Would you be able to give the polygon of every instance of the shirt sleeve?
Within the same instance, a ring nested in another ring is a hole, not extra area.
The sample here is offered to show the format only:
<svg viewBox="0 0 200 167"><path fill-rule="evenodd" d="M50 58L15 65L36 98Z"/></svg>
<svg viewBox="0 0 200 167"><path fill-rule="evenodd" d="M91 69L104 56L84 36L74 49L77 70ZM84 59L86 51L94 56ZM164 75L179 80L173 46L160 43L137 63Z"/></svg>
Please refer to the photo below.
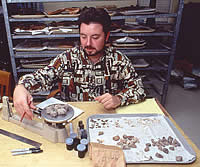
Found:
<svg viewBox="0 0 200 167"><path fill-rule="evenodd" d="M55 85L62 76L64 71L63 68L64 68L63 57L66 56L66 52L63 52L63 53L59 55L50 62L49 65L48 65L43 68L38 70L33 73L24 75L25 76L20 77L18 84L23 84L27 90L31 93L39 92L42 91L46 91L51 90L54 85L55 87Z"/></svg>
<svg viewBox="0 0 200 167"><path fill-rule="evenodd" d="M116 96L120 97L121 101L121 106L138 103L144 100L146 96L146 95L142 81L141 77L137 74L135 70L133 65L129 59L125 56L125 58L123 62L122 60L121 66L120 77L122 81L123 87L123 88Z"/></svg>

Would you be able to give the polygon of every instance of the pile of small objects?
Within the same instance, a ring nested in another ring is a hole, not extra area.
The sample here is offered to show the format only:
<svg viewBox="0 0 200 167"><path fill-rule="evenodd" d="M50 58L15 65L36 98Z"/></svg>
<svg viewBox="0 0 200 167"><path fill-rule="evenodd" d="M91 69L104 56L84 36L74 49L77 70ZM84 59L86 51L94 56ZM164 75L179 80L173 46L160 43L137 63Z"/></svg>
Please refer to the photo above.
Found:
<svg viewBox="0 0 200 167"><path fill-rule="evenodd" d="M163 136L161 140L160 138L157 140L151 139L151 143L146 143L146 147L145 147L144 151L147 152L149 151L151 146L159 148L157 149L163 152L163 153L168 154L170 150L171 151L174 151L176 147L180 147L181 146L179 142L175 139L173 137L169 136L168 138L164 137ZM183 161L183 160L182 156L176 156L176 161ZM157 152L155 155L155 156L159 158L163 158L163 155ZM168 148L165 147L168 146Z"/></svg>
<svg viewBox="0 0 200 167"><path fill-rule="evenodd" d="M139 139L137 137L133 136L128 136L125 134L124 133L123 138L121 138L118 136L114 136L113 139L115 141L120 141L116 144L119 146L124 150L127 149L133 148L137 148L136 143L139 143Z"/></svg>
<svg viewBox="0 0 200 167"><path fill-rule="evenodd" d="M60 115L66 115L69 110L69 107L71 106L64 104L54 104L56 105L51 105L46 107L45 109L47 114L48 114L52 117L56 117Z"/></svg>

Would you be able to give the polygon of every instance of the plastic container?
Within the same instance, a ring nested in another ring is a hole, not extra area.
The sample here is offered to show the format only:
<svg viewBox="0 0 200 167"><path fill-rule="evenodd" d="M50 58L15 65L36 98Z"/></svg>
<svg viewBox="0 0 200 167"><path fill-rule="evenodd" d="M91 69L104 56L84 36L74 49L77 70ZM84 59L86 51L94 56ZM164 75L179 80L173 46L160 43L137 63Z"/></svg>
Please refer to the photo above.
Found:
<svg viewBox="0 0 200 167"><path fill-rule="evenodd" d="M80 140L80 144L82 144L86 146L86 153L88 149L88 143L89 143L88 139L84 139L86 138Z"/></svg>
<svg viewBox="0 0 200 167"><path fill-rule="evenodd" d="M85 156L86 150L86 146L83 144L79 144L77 145L78 157L80 158L84 158Z"/></svg>
<svg viewBox="0 0 200 167"><path fill-rule="evenodd" d="M67 150L70 150L68 151L73 150L74 146L74 140L71 138L67 138L65 142L66 142L66 146Z"/></svg>
<svg viewBox="0 0 200 167"><path fill-rule="evenodd" d="M74 141L74 145L73 143L74 147L74 150L77 151L77 147L80 143L80 139L79 138L75 138Z"/></svg>

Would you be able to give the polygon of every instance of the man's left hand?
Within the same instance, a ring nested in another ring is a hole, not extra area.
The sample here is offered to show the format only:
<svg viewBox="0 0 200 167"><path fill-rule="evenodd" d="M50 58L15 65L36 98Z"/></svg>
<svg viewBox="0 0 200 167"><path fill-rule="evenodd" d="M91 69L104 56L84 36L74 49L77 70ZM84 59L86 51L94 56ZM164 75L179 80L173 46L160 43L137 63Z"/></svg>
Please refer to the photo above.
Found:
<svg viewBox="0 0 200 167"><path fill-rule="evenodd" d="M107 93L104 94L95 98L95 100L102 104L103 104L105 109L113 109L117 107L121 104L121 101L119 97L117 96L112 96L111 94Z"/></svg>

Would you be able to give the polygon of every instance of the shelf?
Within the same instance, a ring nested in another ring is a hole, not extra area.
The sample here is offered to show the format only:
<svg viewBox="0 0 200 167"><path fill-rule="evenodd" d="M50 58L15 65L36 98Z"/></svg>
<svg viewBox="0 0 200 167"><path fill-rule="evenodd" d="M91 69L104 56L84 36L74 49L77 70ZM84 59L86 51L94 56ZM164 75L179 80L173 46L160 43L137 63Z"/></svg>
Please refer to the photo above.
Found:
<svg viewBox="0 0 200 167"><path fill-rule="evenodd" d="M63 52L64 51L42 51L38 52L16 52L15 54L15 58L37 58L50 57L54 57L59 54Z"/></svg>
<svg viewBox="0 0 200 167"><path fill-rule="evenodd" d="M164 81L158 80L160 79L156 77L156 79L151 73L149 77L148 75L148 79L144 79L143 81L145 88L147 92L147 97L152 97L156 98L155 97L159 99L160 101L161 99L161 98L163 95L163 91L162 87L166 84L166 81L162 82Z"/></svg>
<svg viewBox="0 0 200 167"><path fill-rule="evenodd" d="M52 21L50 22L57 21L76 21L79 19L76 17L62 17L58 18L25 18L21 19L23 18L18 19L14 18L9 18L9 21L12 22L41 22Z"/></svg>
<svg viewBox="0 0 200 167"><path fill-rule="evenodd" d="M134 37L135 36L142 37L157 36L164 36L162 37L167 36L173 36L173 33L171 32L151 32L149 33L111 33L110 36L112 37L116 37L114 36L119 37L124 37L129 36Z"/></svg>
<svg viewBox="0 0 200 167"><path fill-rule="evenodd" d="M140 56L166 56L171 54L171 49L166 47L162 44L147 44L145 48L141 49L129 49L117 48L117 50L118 50L130 57L133 56L135 57ZM63 50L51 51L45 50L43 51L27 52L22 52L16 51L15 54L15 58L29 58L46 57L54 57L59 54L63 52Z"/></svg>
<svg viewBox="0 0 200 167"><path fill-rule="evenodd" d="M112 16L111 19L114 20L118 20L134 18L140 19L143 18L166 18L177 17L177 14L175 13L156 13L158 14L143 15L145 14L141 15L124 16ZM46 21L77 21L78 19L78 17L60 17L58 18L22 18L24 19L9 18L9 21L12 22L30 22L30 21L32 22L37 21L35 22L41 21L45 22Z"/></svg>
<svg viewBox="0 0 200 167"><path fill-rule="evenodd" d="M7 3L23 3L38 2L80 2L91 1L91 2L96 0L7 0ZM114 1L121 1L119 0L111 0ZM104 0L97 0L100 1L106 1Z"/></svg>
<svg viewBox="0 0 200 167"><path fill-rule="evenodd" d="M73 37L79 37L79 34L52 34L50 35L12 35L13 39L29 39L44 38L58 38Z"/></svg>
<svg viewBox="0 0 200 167"><path fill-rule="evenodd" d="M151 43L151 44L147 42L147 44L145 48L141 49L128 49L116 48L120 51L125 54L129 57L133 57L150 56L169 56L171 53L171 49L167 47L162 44L158 43Z"/></svg>
<svg viewBox="0 0 200 167"><path fill-rule="evenodd" d="M168 69L165 67L147 67L145 68L135 68L137 72L138 71L165 71Z"/></svg>
<svg viewBox="0 0 200 167"><path fill-rule="evenodd" d="M129 19L132 18L138 19L147 18L170 18L177 17L177 14L175 13L158 13L154 14L147 14L149 15L145 14L134 15L128 16L113 16L111 17L113 21L114 20Z"/></svg>
<svg viewBox="0 0 200 167"><path fill-rule="evenodd" d="M135 56L133 57L140 56L165 56L170 54L172 52L166 49L149 49L135 50L131 50L117 49L120 51L125 54L129 57L130 56ZM15 57L16 58L29 58L46 57L54 57L60 53L64 52L62 51L43 51L39 52L16 52Z"/></svg>
<svg viewBox="0 0 200 167"><path fill-rule="evenodd" d="M154 29L157 31L151 32L131 33L127 33L128 31L122 31L115 33L114 32L110 34L111 40L124 37L136 37L144 39L147 43L143 49L135 48L116 48L120 51L128 56L131 60L143 58L150 65L143 68L134 68L140 73L147 77L149 79L144 81L145 88L147 84L147 89L153 90L159 95L161 100L161 104L164 105L167 94L169 81L175 54L176 44L178 37L181 20L181 17L184 5L184 0L179 0L178 2L177 11L173 13L158 13L160 12L146 14L142 14L126 15L118 14L111 16L112 21L120 22L125 20L130 22L130 20L135 21L140 21L144 23L149 23L148 20L155 20ZM104 0L2 0L3 13L5 22L11 61L13 72L13 76L16 83L20 76L27 73L30 73L36 70L32 68L20 68L20 59L26 59L53 58L59 54L63 52L63 50L53 51L43 50L45 51L29 52L17 52L13 50L13 46L22 41L26 39L46 39L54 39L56 40L60 38L74 38L78 39L80 36L76 33L54 34L48 34L48 32L38 35L20 35L12 34L11 29L14 24L33 22L33 24L38 22L45 23L56 21L56 22L67 21L72 21L76 22L78 19L78 17L69 17L47 18L48 17L39 18L35 17L35 18L26 17L14 18L9 15L12 11L8 12L11 3L22 3L39 2L44 3L51 2L74 2L74 4L81 2L89 2L106 1ZM149 6L150 8L153 1L154 0L150 0ZM169 22L168 18L172 18L174 22ZM159 42L167 43L167 47ZM115 1L123 1L121 0L112 0ZM34 66L35 69L39 66Z"/></svg>
<svg viewBox="0 0 200 167"><path fill-rule="evenodd" d="M78 38L79 36L79 34L74 34L76 33L72 34L69 33L65 34L59 34L43 35L12 35L12 38L15 39L28 39L45 38L62 38L71 37ZM157 36L173 36L173 33L171 32L153 32L149 33L111 33L110 36L113 37L123 37L127 36L134 37L140 37Z"/></svg>
<svg viewBox="0 0 200 167"><path fill-rule="evenodd" d="M136 57L137 56L166 56L170 54L171 52L169 50L165 49L160 49L162 50L156 49L143 49L139 51L137 50L127 51L129 50L117 49L119 50L123 53L127 55L128 57L132 56Z"/></svg>

